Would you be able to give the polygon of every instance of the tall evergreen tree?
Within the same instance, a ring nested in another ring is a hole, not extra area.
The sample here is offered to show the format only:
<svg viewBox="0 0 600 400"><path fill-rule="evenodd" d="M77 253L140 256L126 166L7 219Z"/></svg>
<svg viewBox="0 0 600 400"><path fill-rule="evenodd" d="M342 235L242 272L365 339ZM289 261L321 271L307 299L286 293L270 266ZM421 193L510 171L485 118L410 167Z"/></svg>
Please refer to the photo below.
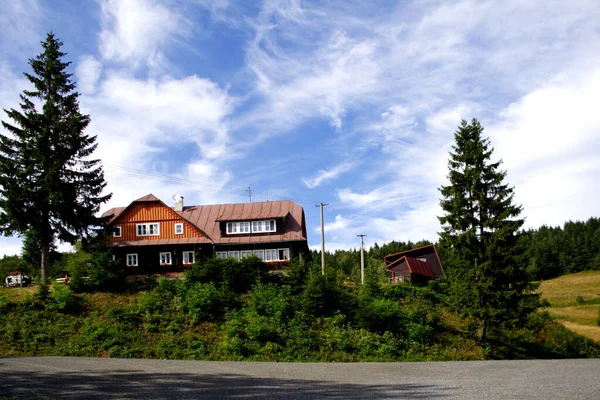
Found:
<svg viewBox="0 0 600 400"><path fill-rule="evenodd" d="M33 84L33 90L24 90L21 96L20 109L3 109L14 123L1 122L10 135L0 135L0 230L4 235L23 234L32 229L41 248L41 276L44 281L49 277L49 252L56 239L72 243L86 233L90 226L100 225L103 221L95 216L101 205L110 199L111 195L101 195L105 185L104 174L99 160L90 158L97 146L95 136L86 135L84 131L90 121L90 117L80 112L75 84L67 70L71 62L62 62L65 53L60 51L62 43L50 32L42 44L43 52L28 62L33 72L23 74Z"/></svg>
<svg viewBox="0 0 600 400"><path fill-rule="evenodd" d="M456 309L465 315L470 315L480 322L479 336L484 339L489 328L516 325L523 322L528 314L535 309L537 297L531 293L534 288L526 271L526 266L521 258L523 249L518 240L524 220L519 217L523 207L513 204L513 188L504 183L506 172L499 169L501 162L490 162L493 151L489 138L482 137L483 127L474 118L469 125L464 119L455 134L455 142L450 153L449 168L449 185L440 188L442 198L440 203L445 215L439 218L442 225L440 240L449 257L447 270L451 285L451 300Z"/></svg>

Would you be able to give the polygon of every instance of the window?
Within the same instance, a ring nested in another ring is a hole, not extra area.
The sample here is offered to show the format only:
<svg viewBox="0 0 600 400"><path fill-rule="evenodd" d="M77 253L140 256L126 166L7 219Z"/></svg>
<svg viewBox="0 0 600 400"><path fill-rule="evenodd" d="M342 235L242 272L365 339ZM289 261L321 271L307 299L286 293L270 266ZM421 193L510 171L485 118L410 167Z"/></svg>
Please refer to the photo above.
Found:
<svg viewBox="0 0 600 400"><path fill-rule="evenodd" d="M160 265L171 265L172 263L171 253L169 252L162 252L159 254L160 260Z"/></svg>
<svg viewBox="0 0 600 400"><path fill-rule="evenodd" d="M158 236L159 234L160 229L159 227L159 223L146 223L144 224L136 224L136 235L139 236Z"/></svg>
<svg viewBox="0 0 600 400"><path fill-rule="evenodd" d="M276 232L276 224L275 220L262 220L258 221L232 222L228 222L226 225L226 230L227 234L236 234L255 233Z"/></svg>
<svg viewBox="0 0 600 400"><path fill-rule="evenodd" d="M230 251L228 254L228 256L239 260L240 258L240 256L239 251Z"/></svg>
<svg viewBox="0 0 600 400"><path fill-rule="evenodd" d="M148 224L148 235L153 236L155 236L159 235L159 224L157 223L152 223Z"/></svg>
<svg viewBox="0 0 600 400"><path fill-rule="evenodd" d="M271 232L275 232L275 226L276 228L275 220L264 220L262 221L252 221L252 232L255 233Z"/></svg>
<svg viewBox="0 0 600 400"><path fill-rule="evenodd" d="M184 232L184 224L182 223L176 223L175 226L175 234L183 234Z"/></svg>
<svg viewBox="0 0 600 400"><path fill-rule="evenodd" d="M273 249L269 249L265 250L265 256L264 261L277 261L278 259L277 250Z"/></svg>
<svg viewBox="0 0 600 400"><path fill-rule="evenodd" d="M241 258L251 257L250 256L254 253L251 250L243 250L240 252Z"/></svg>
<svg viewBox="0 0 600 400"><path fill-rule="evenodd" d="M264 250L254 250L254 255L255 255L261 259L264 260Z"/></svg>
<svg viewBox="0 0 600 400"><path fill-rule="evenodd" d="M184 251L183 253L182 251L183 260L183 264L186 265L193 264L194 262L194 252L192 251Z"/></svg>
<svg viewBox="0 0 600 400"><path fill-rule="evenodd" d="M278 260L282 261L285 260L289 260L289 249L287 248L283 248L285 249L278 249Z"/></svg>
<svg viewBox="0 0 600 400"><path fill-rule="evenodd" d="M122 237L122 227L120 226L117 226L113 227L113 237L117 238L118 237Z"/></svg>
<svg viewBox="0 0 600 400"><path fill-rule="evenodd" d="M126 265L129 267L137 267L138 265L138 254L127 254L126 259L127 260Z"/></svg>
<svg viewBox="0 0 600 400"><path fill-rule="evenodd" d="M419 257L416 259L423 262L427 262L427 259L424 257Z"/></svg>
<svg viewBox="0 0 600 400"><path fill-rule="evenodd" d="M228 222L227 225L227 234L239 234L250 233L250 222Z"/></svg>
<svg viewBox="0 0 600 400"><path fill-rule="evenodd" d="M217 258L221 258L222 259L227 258L227 252L216 252L216 256Z"/></svg>

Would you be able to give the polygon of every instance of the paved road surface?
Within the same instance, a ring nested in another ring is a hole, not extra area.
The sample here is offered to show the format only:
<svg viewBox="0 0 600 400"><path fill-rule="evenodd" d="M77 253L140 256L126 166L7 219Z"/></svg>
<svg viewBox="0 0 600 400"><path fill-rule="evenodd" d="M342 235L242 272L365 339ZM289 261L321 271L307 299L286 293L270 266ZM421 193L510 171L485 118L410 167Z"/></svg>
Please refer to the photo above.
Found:
<svg viewBox="0 0 600 400"><path fill-rule="evenodd" d="M552 360L413 363L359 363L351 364L305 363L253 363L106 359L60 357L17 358L0 358L0 400L63 398L100 399L112 398L175 399L259 398L270 399L386 399L401 398L520 399L600 399L600 360Z"/></svg>

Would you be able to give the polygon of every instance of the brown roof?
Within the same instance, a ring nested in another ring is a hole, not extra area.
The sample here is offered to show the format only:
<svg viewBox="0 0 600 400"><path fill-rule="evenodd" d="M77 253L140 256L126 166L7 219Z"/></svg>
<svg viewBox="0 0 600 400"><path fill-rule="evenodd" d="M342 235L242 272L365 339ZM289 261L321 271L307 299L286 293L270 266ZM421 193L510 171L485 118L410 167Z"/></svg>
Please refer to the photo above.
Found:
<svg viewBox="0 0 600 400"><path fill-rule="evenodd" d="M157 197L152 194L148 194L148 195L142 197L136 200L133 201L135 202L146 202L161 201Z"/></svg>
<svg viewBox="0 0 600 400"><path fill-rule="evenodd" d="M238 244L286 241L297 241L306 240L305 224L303 207L289 200L281 201L229 204L194 206L184 207L183 211L177 213L201 229L217 244ZM284 232L280 234L261 234L257 235L221 236L220 221L237 221L266 219L268 218L285 218Z"/></svg>
<svg viewBox="0 0 600 400"><path fill-rule="evenodd" d="M176 213L199 229L207 237L179 239L159 239L139 241L128 241L116 242L112 245L121 246L169 244L196 243L237 244L245 244L292 241L306 241L305 218L303 208L294 202L289 200L249 203L185 206L182 211ZM284 233L232 236L221 237L220 221L238 221L267 219L269 218L284 218ZM117 207L110 209L103 213L103 217L112 216L108 224L113 222L128 207ZM147 201L157 201L163 203L159 199L150 194L132 202Z"/></svg>

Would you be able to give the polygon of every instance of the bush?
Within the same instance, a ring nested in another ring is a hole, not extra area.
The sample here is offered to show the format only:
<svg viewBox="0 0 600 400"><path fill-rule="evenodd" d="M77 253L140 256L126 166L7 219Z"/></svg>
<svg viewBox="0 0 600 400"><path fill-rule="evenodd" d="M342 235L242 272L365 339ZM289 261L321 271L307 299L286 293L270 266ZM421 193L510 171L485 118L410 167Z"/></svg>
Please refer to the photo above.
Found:
<svg viewBox="0 0 600 400"><path fill-rule="evenodd" d="M9 297L5 294L4 293L0 293L0 316L5 314L8 309L10 301L9 302Z"/></svg>
<svg viewBox="0 0 600 400"><path fill-rule="evenodd" d="M577 305L581 305L585 304L585 298L584 300L583 296L577 296L576 299L576 303Z"/></svg>
<svg viewBox="0 0 600 400"><path fill-rule="evenodd" d="M388 331L398 334L402 331L407 321L407 315L402 309L398 301L386 299L377 298L371 301L361 301L357 315L358 322L360 326L371 331L381 333Z"/></svg>
<svg viewBox="0 0 600 400"><path fill-rule="evenodd" d="M185 310L191 315L193 323L198 324L199 322L213 320L219 316L219 295L214 283L194 283L187 291L185 297L184 306Z"/></svg>
<svg viewBox="0 0 600 400"><path fill-rule="evenodd" d="M57 311L66 312L70 311L75 307L75 302L72 291L69 285L63 284L54 283L52 286L52 290L46 303L46 308Z"/></svg>

